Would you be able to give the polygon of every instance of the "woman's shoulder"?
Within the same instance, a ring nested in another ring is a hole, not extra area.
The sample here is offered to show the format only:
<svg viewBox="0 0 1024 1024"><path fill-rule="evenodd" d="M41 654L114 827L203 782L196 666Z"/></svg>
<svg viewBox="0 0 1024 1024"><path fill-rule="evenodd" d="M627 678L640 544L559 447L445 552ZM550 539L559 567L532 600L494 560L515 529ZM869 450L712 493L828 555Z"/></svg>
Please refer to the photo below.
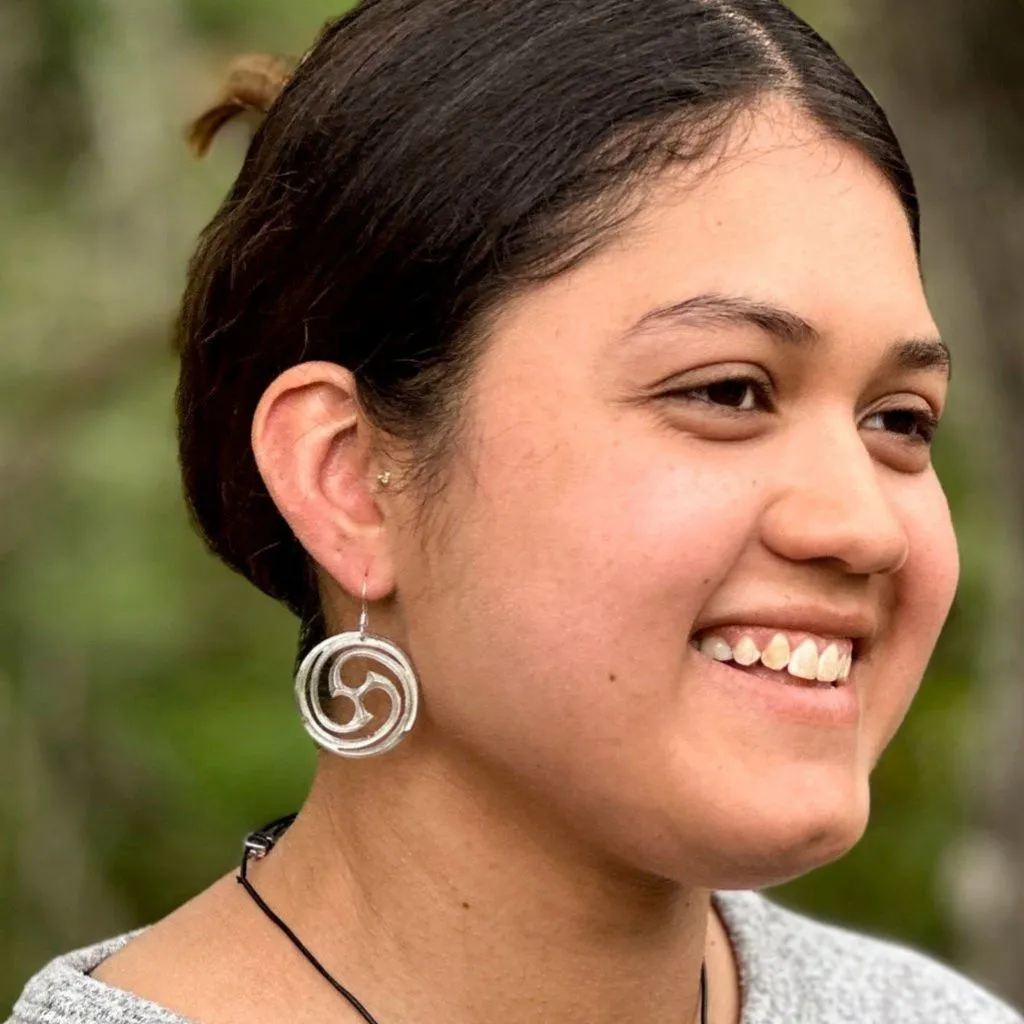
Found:
<svg viewBox="0 0 1024 1024"><path fill-rule="evenodd" d="M753 892L716 893L715 903L732 942L739 966L744 1006L742 1024L771 1024L783 1020L813 1021L817 1024L843 1024L852 1020L878 1024L1024 1024L1024 1016L948 966L904 946L826 924L784 908Z"/></svg>
<svg viewBox="0 0 1024 1024"><path fill-rule="evenodd" d="M51 962L30 979L15 1005L8 1024L189 1024L184 1019L153 1003L92 978L89 973L102 962L122 949L139 932L132 932L61 956Z"/></svg>

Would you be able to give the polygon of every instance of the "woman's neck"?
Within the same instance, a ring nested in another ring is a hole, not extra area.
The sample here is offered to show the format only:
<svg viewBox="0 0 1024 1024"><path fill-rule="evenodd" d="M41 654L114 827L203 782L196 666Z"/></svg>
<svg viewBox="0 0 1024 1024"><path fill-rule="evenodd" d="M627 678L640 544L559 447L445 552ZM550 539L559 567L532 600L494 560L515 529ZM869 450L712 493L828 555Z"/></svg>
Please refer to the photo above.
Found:
<svg viewBox="0 0 1024 1024"><path fill-rule="evenodd" d="M251 880L260 893L336 977L366 1005L381 1024L414 1020L419 1024L478 1024L482 1021L522 1022L684 1024L698 1019L700 969L708 940L709 894L628 871L587 851L583 843L511 794L508 786L465 785L466 772L454 773L443 764L396 756L374 764L323 762L308 802L270 857L252 867ZM712 980L721 973L712 963Z"/></svg>

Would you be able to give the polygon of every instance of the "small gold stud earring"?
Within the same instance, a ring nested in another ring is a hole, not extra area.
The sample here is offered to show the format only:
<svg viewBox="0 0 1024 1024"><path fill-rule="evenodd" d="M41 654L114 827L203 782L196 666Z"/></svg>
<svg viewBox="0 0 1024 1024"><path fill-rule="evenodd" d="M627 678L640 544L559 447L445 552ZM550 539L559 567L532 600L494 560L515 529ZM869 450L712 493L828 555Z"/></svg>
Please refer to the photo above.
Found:
<svg viewBox="0 0 1024 1024"><path fill-rule="evenodd" d="M391 477L391 473L387 471L377 475L377 479L383 489L389 485Z"/></svg>

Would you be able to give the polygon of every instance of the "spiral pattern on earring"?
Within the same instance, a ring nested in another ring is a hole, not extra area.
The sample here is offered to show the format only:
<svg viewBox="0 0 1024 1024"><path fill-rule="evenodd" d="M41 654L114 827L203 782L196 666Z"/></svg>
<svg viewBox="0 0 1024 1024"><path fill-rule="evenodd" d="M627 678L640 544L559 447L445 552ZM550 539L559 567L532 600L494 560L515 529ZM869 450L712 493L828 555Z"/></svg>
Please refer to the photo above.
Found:
<svg viewBox="0 0 1024 1024"><path fill-rule="evenodd" d="M310 651L303 660L296 675L295 694L305 729L318 745L340 756L356 758L382 754L394 748L412 727L417 714L419 698L418 680L409 659L395 644L384 638L353 630L329 637ZM359 687L350 687L343 681L341 673L346 663L356 658L378 662L398 683L370 669ZM364 705L363 698L375 689L387 695L390 706L387 716L368 733L363 732L375 719ZM343 723L331 719L323 705L324 689L330 699L343 697L353 705L353 715Z"/></svg>

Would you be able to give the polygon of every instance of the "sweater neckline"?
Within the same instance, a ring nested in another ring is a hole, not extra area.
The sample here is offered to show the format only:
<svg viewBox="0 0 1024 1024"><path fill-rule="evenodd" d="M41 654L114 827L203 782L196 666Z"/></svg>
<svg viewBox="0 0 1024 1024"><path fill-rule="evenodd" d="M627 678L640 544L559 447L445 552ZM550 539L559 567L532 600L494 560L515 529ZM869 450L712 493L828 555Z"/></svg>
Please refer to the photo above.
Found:
<svg viewBox="0 0 1024 1024"><path fill-rule="evenodd" d="M114 987L91 976L92 971L147 929L140 928L132 931L62 955L41 971L27 986L19 1002L23 1009L39 1011L28 1020L54 1020L72 1022L109 1019L111 1009L114 1005L126 1020L141 1020L148 1024L198 1024L162 1006L134 993ZM765 968L758 942L759 933L763 937L766 908L764 898L752 891L714 891L711 896L731 946L739 977L740 999L740 1024L749 1024L768 1019L769 991L790 998L794 990L792 978L777 959L772 966L771 990L765 984ZM775 1005L770 1008L777 1012L783 1008Z"/></svg>

